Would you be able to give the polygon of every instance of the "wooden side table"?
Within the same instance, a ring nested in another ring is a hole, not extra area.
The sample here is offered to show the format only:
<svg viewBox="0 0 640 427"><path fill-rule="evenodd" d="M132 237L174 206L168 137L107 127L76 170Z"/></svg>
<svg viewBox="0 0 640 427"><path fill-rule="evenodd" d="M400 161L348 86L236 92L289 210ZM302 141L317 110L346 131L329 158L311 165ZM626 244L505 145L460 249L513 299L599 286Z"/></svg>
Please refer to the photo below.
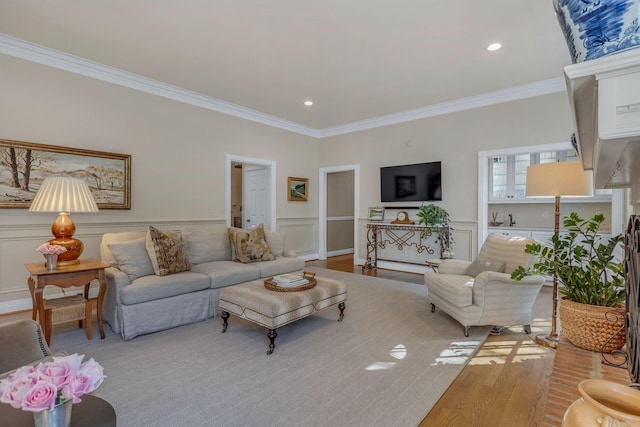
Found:
<svg viewBox="0 0 640 427"><path fill-rule="evenodd" d="M85 298L88 298L89 285L92 280L99 280L99 290L97 300L97 320L100 333L101 339L105 338L102 316L102 307L107 285L106 279L105 270L109 265L95 259L88 258L80 260L80 263L66 266L58 267L54 270L48 270L44 262L38 263L29 263L25 265L30 274L28 282L33 304L32 316L35 320L36 314L43 331L46 330L45 313L45 307L43 295L44 288L48 285L57 286L61 288L66 288L74 286L85 286ZM50 344L50 339L47 337L47 344Z"/></svg>

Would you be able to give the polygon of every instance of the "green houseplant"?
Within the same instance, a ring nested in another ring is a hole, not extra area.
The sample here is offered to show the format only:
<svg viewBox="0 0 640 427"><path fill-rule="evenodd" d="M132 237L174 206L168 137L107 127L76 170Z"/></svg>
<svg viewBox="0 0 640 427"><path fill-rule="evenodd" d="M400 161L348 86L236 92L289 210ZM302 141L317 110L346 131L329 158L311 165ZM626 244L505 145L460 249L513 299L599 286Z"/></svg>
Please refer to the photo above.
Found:
<svg viewBox="0 0 640 427"><path fill-rule="evenodd" d="M432 233L436 233L436 243L440 243L442 251L442 257L447 258L451 258L452 256L450 244L454 241L451 237L450 216L448 212L443 208L432 203L420 206L417 215L418 219L418 223L427 227L431 227L434 229L426 229L422 233L421 237L425 238L429 237Z"/></svg>
<svg viewBox="0 0 640 427"><path fill-rule="evenodd" d="M553 236L551 246L546 246L538 243L527 245L525 251L538 257L538 261L530 268L518 267L511 275L515 281L532 274L556 275L561 284L560 293L565 296L560 301L560 317L563 333L575 346L595 351L610 351L618 349L624 344L624 334L618 334L603 348L606 341L612 337L621 326L616 325L615 317L620 317L619 322L623 322L623 316L606 315L614 308L621 309L626 297L624 284L625 274L624 262L616 259L615 250L623 241L623 235L617 235L604 240L599 236L601 227L605 219L604 215L597 213L590 219L583 219L577 213L573 212L562 219L566 231ZM589 319L580 315L578 310L585 310L595 318ZM572 321L578 322L573 326Z"/></svg>

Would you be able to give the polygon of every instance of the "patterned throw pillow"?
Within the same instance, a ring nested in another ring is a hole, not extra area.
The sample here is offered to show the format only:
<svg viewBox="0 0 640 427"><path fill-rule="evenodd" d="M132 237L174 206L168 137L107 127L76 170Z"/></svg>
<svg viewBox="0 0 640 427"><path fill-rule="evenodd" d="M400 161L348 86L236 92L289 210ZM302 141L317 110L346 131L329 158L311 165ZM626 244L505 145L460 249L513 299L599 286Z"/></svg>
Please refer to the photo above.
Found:
<svg viewBox="0 0 640 427"><path fill-rule="evenodd" d="M155 274L159 276L165 276L167 275L190 270L190 264L180 239L169 232L164 233L150 225L147 235L146 244L146 248L152 263Z"/></svg>
<svg viewBox="0 0 640 427"><path fill-rule="evenodd" d="M262 223L254 229L250 230L236 229L229 229L228 233L235 250L235 256L234 261L245 263L274 260L275 258L271 252L265 239L264 228Z"/></svg>
<svg viewBox="0 0 640 427"><path fill-rule="evenodd" d="M505 262L493 262L476 258L468 268L466 272L466 275L475 277L482 272L487 271L500 272L504 272L505 268Z"/></svg>

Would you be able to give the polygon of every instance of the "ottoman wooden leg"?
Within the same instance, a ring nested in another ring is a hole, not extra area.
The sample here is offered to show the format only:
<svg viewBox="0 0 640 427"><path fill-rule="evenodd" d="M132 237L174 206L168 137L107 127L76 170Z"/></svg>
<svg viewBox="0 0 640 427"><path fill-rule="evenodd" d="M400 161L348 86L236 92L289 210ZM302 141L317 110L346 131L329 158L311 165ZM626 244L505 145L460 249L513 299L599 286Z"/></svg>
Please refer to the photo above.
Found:
<svg viewBox="0 0 640 427"><path fill-rule="evenodd" d="M223 320L223 326L222 333L225 333L227 329L228 325L228 319L230 315L229 312L225 311L222 311L221 316Z"/></svg>
<svg viewBox="0 0 640 427"><path fill-rule="evenodd" d="M275 340L277 336L277 334L276 329L269 329L268 332L268 337L270 341L269 345L269 349L267 353L267 355L269 355L273 353L275 346Z"/></svg>
<svg viewBox="0 0 640 427"><path fill-rule="evenodd" d="M338 321L340 322L342 321L344 317L344 313L345 305L344 301L339 303L338 307L340 311L340 313Z"/></svg>

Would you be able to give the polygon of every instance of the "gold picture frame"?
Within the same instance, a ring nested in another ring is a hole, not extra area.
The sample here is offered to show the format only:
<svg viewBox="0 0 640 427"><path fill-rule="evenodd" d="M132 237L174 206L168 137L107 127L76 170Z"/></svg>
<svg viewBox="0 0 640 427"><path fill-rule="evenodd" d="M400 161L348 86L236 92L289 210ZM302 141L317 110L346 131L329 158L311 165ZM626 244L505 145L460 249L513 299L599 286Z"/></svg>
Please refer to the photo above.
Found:
<svg viewBox="0 0 640 427"><path fill-rule="evenodd" d="M308 190L309 180L308 178L288 177L288 201L308 201Z"/></svg>
<svg viewBox="0 0 640 427"><path fill-rule="evenodd" d="M368 218L367 216L368 221L383 221L384 219L384 214L385 208L383 207L369 207L368 210Z"/></svg>
<svg viewBox="0 0 640 427"><path fill-rule="evenodd" d="M131 155L64 147L4 139L0 139L0 208L29 208L36 193L45 177L50 176L68 176L84 179L91 190L99 209L131 209Z"/></svg>

